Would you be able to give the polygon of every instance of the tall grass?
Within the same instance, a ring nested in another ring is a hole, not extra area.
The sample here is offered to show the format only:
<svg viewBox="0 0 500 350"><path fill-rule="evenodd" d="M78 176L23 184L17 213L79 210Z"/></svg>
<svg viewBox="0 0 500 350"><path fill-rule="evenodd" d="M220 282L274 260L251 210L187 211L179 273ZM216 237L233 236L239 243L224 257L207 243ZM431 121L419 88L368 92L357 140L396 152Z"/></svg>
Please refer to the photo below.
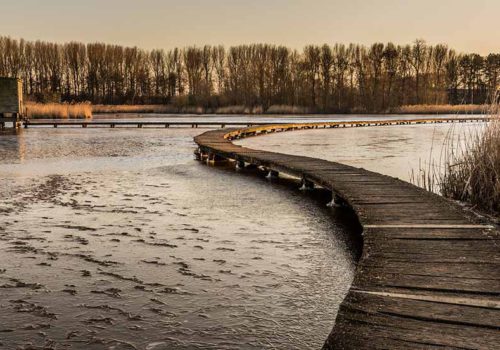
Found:
<svg viewBox="0 0 500 350"><path fill-rule="evenodd" d="M469 203L500 217L500 119L495 119L489 123L487 127L483 130L470 136L466 141L466 145L464 149L450 147L447 155L446 168L441 183L441 192L445 196Z"/></svg>
<svg viewBox="0 0 500 350"><path fill-rule="evenodd" d="M31 119L42 118L49 118L60 119L77 118L81 119L88 118L92 118L92 107L90 103L79 103L75 104L61 103L38 103L26 102L26 116Z"/></svg>
<svg viewBox="0 0 500 350"><path fill-rule="evenodd" d="M431 145L429 160L425 165L420 162L418 174L412 171L411 176L411 182L430 191L436 192L453 199L468 203L481 211L500 217L500 120L499 105L495 105L482 112L494 118L489 123L479 128L458 134L454 124L448 131L440 151L439 162L433 161L434 145Z"/></svg>

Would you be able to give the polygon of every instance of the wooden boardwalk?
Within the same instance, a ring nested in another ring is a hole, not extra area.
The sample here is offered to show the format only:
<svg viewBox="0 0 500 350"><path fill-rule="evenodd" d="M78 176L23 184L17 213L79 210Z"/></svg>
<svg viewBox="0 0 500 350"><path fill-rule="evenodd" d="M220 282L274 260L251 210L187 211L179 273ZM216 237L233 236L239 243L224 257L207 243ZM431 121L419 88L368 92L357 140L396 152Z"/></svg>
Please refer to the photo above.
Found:
<svg viewBox="0 0 500 350"><path fill-rule="evenodd" d="M274 172L282 172L302 179L307 186L313 183L331 190L334 197L353 208L363 228L363 250L350 291L341 305L334 327L323 348L325 349L500 349L500 235L498 231L468 214L453 202L391 177L342 164L319 159L255 150L232 144L231 139L280 131L326 127L340 127L324 123L304 124L271 125L239 129L212 130L195 137L200 158L213 161L227 159L234 160L240 165L253 164ZM384 125L385 121L371 122L372 125Z"/></svg>
<svg viewBox="0 0 500 350"><path fill-rule="evenodd" d="M28 120L23 121L24 128L35 127L80 127L84 128L91 127L108 127L112 128L119 127L135 127L139 128L148 127L158 127L162 128L179 127L203 128L212 127L240 126L269 125L275 125L275 122L222 121L202 121L194 119L190 121L183 120L177 121L143 121L139 120L133 121L126 121L112 120L108 121L100 120L55 120L34 121ZM390 125L413 124L435 123L474 122L488 121L489 117L475 116L465 118L455 117L441 117L433 118L408 120L402 119L395 119L388 121L353 120L351 121L318 123L300 124L303 125L322 125L322 127L359 127L377 125Z"/></svg>
<svg viewBox="0 0 500 350"><path fill-rule="evenodd" d="M166 128L175 127L189 127L193 128L206 127L219 127L223 128L227 125L236 126L250 126L255 125L255 123L247 122L204 121L199 121L195 120L191 121L130 121L126 121L112 120L108 121L96 120L61 120L39 121L31 121L27 120L23 122L24 128L35 127L80 127L84 128L91 127L108 127L112 128L119 127L135 127L139 128L148 127L162 127Z"/></svg>

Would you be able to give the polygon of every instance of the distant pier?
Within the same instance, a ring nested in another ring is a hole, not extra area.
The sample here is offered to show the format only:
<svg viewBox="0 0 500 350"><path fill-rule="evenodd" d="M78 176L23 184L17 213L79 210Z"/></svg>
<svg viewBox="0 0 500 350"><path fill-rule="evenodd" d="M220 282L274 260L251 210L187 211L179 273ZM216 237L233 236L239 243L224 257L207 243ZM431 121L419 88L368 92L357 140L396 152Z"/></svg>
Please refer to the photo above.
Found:
<svg viewBox="0 0 500 350"><path fill-rule="evenodd" d="M205 128L224 128L228 126L244 126L248 127L255 126L270 126L277 125L276 122L268 122L220 121L201 121L195 119L188 121L123 121L113 120L109 121L97 120L45 120L41 121L31 120L23 120L24 128L39 127L79 127L83 128L92 127L106 127L110 128L121 127L134 127L138 128L149 127L163 128L178 127ZM400 119L396 118L387 120L361 120L326 122L317 122L290 124L283 124L291 126L287 130L299 128L305 129L318 128L355 127L375 126L398 125L445 123L486 122L491 119L488 117L474 116L466 117L440 117L430 118ZM262 131L267 133L267 130Z"/></svg>
<svg viewBox="0 0 500 350"><path fill-rule="evenodd" d="M255 150L233 144L231 140L268 133L320 128L355 127L379 125L397 125L451 122L482 121L486 118L473 118L459 119L450 118L268 125L208 131L196 137L198 159L209 162L234 162L236 167L257 166L274 176L282 173L301 179L304 188L322 187L331 191L333 204L347 205L354 210L363 229L363 254L358 263L354 281L339 310L334 328L325 343L325 349L500 349L500 233L493 227L481 221L451 201L400 180L373 172L334 162L313 158Z"/></svg>

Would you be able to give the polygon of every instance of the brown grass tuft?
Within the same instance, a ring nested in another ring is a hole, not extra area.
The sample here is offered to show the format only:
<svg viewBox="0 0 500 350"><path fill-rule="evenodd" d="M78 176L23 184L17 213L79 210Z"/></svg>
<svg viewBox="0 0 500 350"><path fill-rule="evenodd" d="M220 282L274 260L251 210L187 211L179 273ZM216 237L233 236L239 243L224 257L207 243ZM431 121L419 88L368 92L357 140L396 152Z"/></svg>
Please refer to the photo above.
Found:
<svg viewBox="0 0 500 350"><path fill-rule="evenodd" d="M44 104L40 103L35 103L27 102L26 105L26 113L27 117L32 119L43 118L63 119L74 118L83 119L88 118L92 118L92 107L90 103L79 103L75 104L61 103L48 103Z"/></svg>

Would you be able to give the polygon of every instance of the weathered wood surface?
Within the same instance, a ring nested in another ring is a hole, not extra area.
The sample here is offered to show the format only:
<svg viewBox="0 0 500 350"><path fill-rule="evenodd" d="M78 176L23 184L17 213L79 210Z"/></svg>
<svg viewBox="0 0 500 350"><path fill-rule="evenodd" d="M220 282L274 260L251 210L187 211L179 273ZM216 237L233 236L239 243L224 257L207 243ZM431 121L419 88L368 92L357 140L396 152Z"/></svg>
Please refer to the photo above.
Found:
<svg viewBox="0 0 500 350"><path fill-rule="evenodd" d="M483 116L473 116L469 117L446 117L424 118L408 120L402 119L397 119L377 121L373 120L360 120L329 122L318 122L295 124L289 124L277 125L273 122L262 122L220 121L200 121L195 119L191 121L128 121L76 120L62 120L36 121L26 120L23 122L25 128L32 127L57 127L61 126L68 127L113 127L163 127L167 128L172 127L190 127L194 128L203 127L213 127L240 126L255 127L247 129L248 136L258 130L261 125L268 125L273 127L270 132L284 128L287 130L294 130L289 125L296 125L296 128L306 129L319 128L363 127L368 126L382 126L395 125L418 124L445 123L472 122L487 122L491 118Z"/></svg>
<svg viewBox="0 0 500 350"><path fill-rule="evenodd" d="M357 267L354 281L347 296L341 305L334 328L325 343L324 349L500 349L500 235L497 230L481 222L454 203L410 184L391 177L342 164L319 159L255 150L232 144L231 139L267 133L271 130L280 131L295 130L303 127L298 125L262 126L244 129L230 129L209 131L194 138L201 153L253 164L308 180L327 188L340 197L354 209L363 228L363 253Z"/></svg>

